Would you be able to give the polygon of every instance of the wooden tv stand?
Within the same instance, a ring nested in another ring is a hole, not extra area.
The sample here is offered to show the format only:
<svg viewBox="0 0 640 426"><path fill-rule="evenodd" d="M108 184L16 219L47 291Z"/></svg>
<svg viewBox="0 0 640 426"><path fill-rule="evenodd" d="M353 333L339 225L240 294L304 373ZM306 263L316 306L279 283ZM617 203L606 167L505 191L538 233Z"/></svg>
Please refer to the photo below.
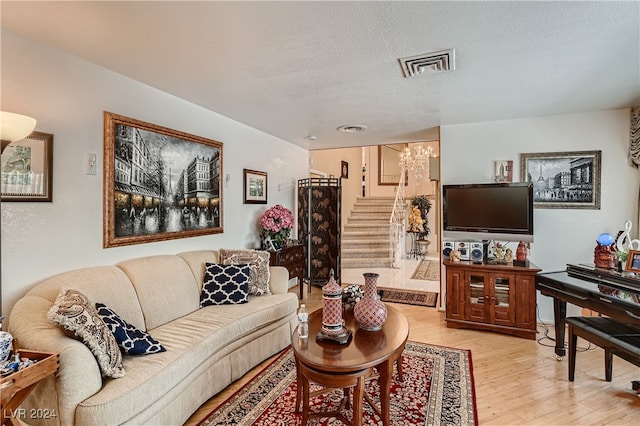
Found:
<svg viewBox="0 0 640 426"><path fill-rule="evenodd" d="M478 264L467 261L453 262L445 259L443 263L446 267L446 319L448 328L466 328L493 331L529 339L535 339L537 331L536 312L536 298L535 275L542 270L530 263L526 267L484 263Z"/></svg>

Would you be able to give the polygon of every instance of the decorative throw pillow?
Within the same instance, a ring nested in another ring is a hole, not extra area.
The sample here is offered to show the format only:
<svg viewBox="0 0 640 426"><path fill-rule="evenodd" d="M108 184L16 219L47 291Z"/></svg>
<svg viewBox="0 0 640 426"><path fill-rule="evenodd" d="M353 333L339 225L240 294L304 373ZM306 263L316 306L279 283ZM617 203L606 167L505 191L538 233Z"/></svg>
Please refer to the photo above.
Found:
<svg viewBox="0 0 640 426"><path fill-rule="evenodd" d="M83 342L91 351L96 358L102 374L106 377L117 378L124 376L125 372L122 363L122 355L113 335L98 314L93 303L83 294L75 290L62 288L48 314L49 321L61 326Z"/></svg>
<svg viewBox="0 0 640 426"><path fill-rule="evenodd" d="M249 264L251 269L251 276L249 286L249 294L254 295L270 295L271 293L269 288L270 272L269 268L270 254L268 251L264 251L251 249L243 249L235 250L221 249L219 253L220 262L224 265L237 264Z"/></svg>
<svg viewBox="0 0 640 426"><path fill-rule="evenodd" d="M163 345L156 340L149 334L138 329L121 318L112 310L102 303L96 303L95 306L99 315L114 336L118 345L126 355L143 355L157 353L166 351Z"/></svg>
<svg viewBox="0 0 640 426"><path fill-rule="evenodd" d="M223 265L219 264L205 263L206 268L202 290L200 298L200 306L203 307L211 305L248 303L248 294L250 274L250 269L249 265L243 264Z"/></svg>

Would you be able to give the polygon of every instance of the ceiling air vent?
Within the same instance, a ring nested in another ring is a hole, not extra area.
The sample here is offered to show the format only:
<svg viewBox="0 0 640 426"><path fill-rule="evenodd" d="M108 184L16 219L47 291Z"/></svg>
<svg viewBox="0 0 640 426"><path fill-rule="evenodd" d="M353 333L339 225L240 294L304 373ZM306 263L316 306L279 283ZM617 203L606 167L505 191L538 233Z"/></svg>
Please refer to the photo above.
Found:
<svg viewBox="0 0 640 426"><path fill-rule="evenodd" d="M455 49L450 49L441 51L418 55L399 59L405 77L408 78L426 72L434 73L439 72L443 72L455 70Z"/></svg>

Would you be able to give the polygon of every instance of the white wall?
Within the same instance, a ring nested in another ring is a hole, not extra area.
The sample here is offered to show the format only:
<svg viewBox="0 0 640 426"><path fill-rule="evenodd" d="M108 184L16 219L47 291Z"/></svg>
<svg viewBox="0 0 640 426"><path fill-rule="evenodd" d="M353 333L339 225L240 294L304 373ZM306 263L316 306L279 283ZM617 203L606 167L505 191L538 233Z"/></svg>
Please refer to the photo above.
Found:
<svg viewBox="0 0 640 426"><path fill-rule="evenodd" d="M88 62L23 38L2 29L1 109L28 115L38 119L36 130L54 134L53 203L2 203L1 258L3 315L7 316L16 300L39 280L66 270L95 265L109 265L130 257L175 253L193 249L258 247L257 220L265 209L278 203L295 210L295 180L307 177L308 151L277 138ZM103 249L102 184L103 110L223 142L223 174L232 174L228 187L223 188L223 234ZM243 167L268 172L268 205L243 204ZM99 166L97 176L84 175L84 162L87 153L97 153Z"/></svg>
<svg viewBox="0 0 640 426"><path fill-rule="evenodd" d="M530 260L545 271L563 270L567 263L593 263L593 254L597 236L605 232L614 235L622 229L626 220L638 217L637 199L640 172L629 164L627 157L630 123L630 109L618 110L537 118L446 126L441 127L441 174L442 184L492 182L493 160L514 160L514 181L520 181L520 153L602 150L601 197L601 210L560 209L534 209L535 242L531 245ZM539 316L547 322L553 319L552 299L538 294Z"/></svg>
<svg viewBox="0 0 640 426"><path fill-rule="evenodd" d="M362 195L362 150L359 148L348 148L324 150L317 150L309 152L310 160L310 166L312 169L324 172L337 178L341 177L341 167L342 161L348 162L348 178L341 180L341 230L343 230L352 209L357 198Z"/></svg>

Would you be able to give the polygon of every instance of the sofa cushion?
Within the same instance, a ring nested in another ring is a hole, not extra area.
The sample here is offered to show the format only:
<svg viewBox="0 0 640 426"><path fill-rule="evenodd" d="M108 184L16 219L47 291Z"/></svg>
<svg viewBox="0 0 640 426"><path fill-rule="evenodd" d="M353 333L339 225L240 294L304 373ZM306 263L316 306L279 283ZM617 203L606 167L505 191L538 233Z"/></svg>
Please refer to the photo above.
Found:
<svg viewBox="0 0 640 426"><path fill-rule="evenodd" d="M204 278L200 301L200 306L203 307L211 305L247 303L248 297L250 274L250 266L246 264L240 264L224 265L207 263Z"/></svg>
<svg viewBox="0 0 640 426"><path fill-rule="evenodd" d="M127 260L119 263L116 266L123 270L133 285L141 308L144 315L145 327L147 331L181 317L199 309L200 284L196 281L191 269L181 257L173 255L159 255ZM97 299L102 302L107 304L106 300ZM108 306L117 306L109 304Z"/></svg>
<svg viewBox="0 0 640 426"><path fill-rule="evenodd" d="M234 264L249 264L251 267L251 276L249 294L254 295L267 295L271 294L269 286L270 274L269 264L270 258L270 252L251 249L241 249L237 250L221 249L219 254L221 263L225 265Z"/></svg>
<svg viewBox="0 0 640 426"><path fill-rule="evenodd" d="M64 272L41 281L26 294L43 298L53 303L62 288L71 288L84 294L89 300L98 301L112 307L116 307L120 317L141 330L146 330L144 316L135 290L126 274L121 269L114 266L95 266Z"/></svg>
<svg viewBox="0 0 640 426"><path fill-rule="evenodd" d="M115 338L120 348L125 354L132 355L142 355L163 352L166 350L162 344L156 340L149 334L136 328L122 319L111 309L101 303L96 303L95 306L98 313Z"/></svg>
<svg viewBox="0 0 640 426"><path fill-rule="evenodd" d="M103 376L114 378L122 377L126 374L122 364L122 357L115 338L98 314L93 303L83 294L75 290L63 288L48 313L49 320L59 325L86 344L96 358Z"/></svg>
<svg viewBox="0 0 640 426"><path fill-rule="evenodd" d="M205 271L205 263L220 263L218 250L194 250L192 251L183 252L176 254L185 261L192 271L195 279L198 284L202 284Z"/></svg>
<svg viewBox="0 0 640 426"><path fill-rule="evenodd" d="M76 424L97 424L99 419L107 419L106 424L125 424L133 416L175 392L184 392L184 386L190 386L190 375L196 371L207 370L218 361L270 331L283 326L287 328L286 338L279 342L279 350L290 344L291 324L295 319L295 312L299 301L294 293L263 297L250 297L248 304L208 306L149 331L166 346L167 351L148 357L124 356L124 364L128 375L118 380L106 381L101 391L81 402L77 409ZM215 370L219 380L228 385L237 374L228 367ZM266 348L260 347L261 355L265 359L275 352L267 353Z"/></svg>

